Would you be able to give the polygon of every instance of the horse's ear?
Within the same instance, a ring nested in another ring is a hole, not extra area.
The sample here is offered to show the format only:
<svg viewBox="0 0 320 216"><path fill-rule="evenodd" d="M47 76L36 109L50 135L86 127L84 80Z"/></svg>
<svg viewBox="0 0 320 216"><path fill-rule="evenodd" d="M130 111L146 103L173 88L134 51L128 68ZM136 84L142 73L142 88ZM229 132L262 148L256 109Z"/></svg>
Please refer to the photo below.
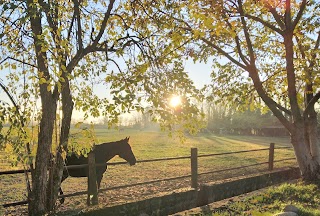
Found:
<svg viewBox="0 0 320 216"><path fill-rule="evenodd" d="M127 137L124 139L127 141L129 141L130 137L131 136Z"/></svg>

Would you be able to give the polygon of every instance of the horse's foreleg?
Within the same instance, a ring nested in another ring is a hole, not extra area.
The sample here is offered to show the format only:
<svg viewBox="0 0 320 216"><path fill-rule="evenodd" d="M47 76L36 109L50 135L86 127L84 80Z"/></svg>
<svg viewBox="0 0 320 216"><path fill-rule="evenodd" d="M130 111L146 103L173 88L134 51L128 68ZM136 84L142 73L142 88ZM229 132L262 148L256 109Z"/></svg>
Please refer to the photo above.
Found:
<svg viewBox="0 0 320 216"><path fill-rule="evenodd" d="M93 205L98 203L98 199L97 195L89 194L91 195L87 197L87 205L90 206L92 202ZM96 180L97 192L99 192L100 185L102 177L103 177L103 173L96 172ZM88 189L89 191L89 187L90 187L88 183Z"/></svg>
<svg viewBox="0 0 320 216"><path fill-rule="evenodd" d="M63 204L65 200L65 198L63 197L59 200L60 204ZM60 185L59 191L59 195L63 196L61 195L63 195L63 192Z"/></svg>
<svg viewBox="0 0 320 216"><path fill-rule="evenodd" d="M62 177L60 186L59 191L59 195L63 196L64 195L61 187L62 182L68 177L68 174L64 172ZM60 204L63 204L65 200L65 198L63 197L59 200Z"/></svg>
<svg viewBox="0 0 320 216"><path fill-rule="evenodd" d="M100 174L99 172L97 175L97 186L99 191L100 187L100 186L103 175L103 173Z"/></svg>

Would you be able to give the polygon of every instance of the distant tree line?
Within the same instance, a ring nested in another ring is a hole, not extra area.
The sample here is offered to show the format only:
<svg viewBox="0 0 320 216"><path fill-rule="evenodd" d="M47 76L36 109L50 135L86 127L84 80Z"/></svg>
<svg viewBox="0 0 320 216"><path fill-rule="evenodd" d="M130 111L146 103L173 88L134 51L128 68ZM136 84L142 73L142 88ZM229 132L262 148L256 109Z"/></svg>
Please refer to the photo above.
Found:
<svg viewBox="0 0 320 216"><path fill-rule="evenodd" d="M224 134L247 135L270 136L285 136L289 135L288 133L275 116L268 110L264 112L257 108L253 109L249 107L243 110L238 110L235 108L226 107L225 105L221 105L209 104L204 111L207 117L207 126L205 131L217 134Z"/></svg>

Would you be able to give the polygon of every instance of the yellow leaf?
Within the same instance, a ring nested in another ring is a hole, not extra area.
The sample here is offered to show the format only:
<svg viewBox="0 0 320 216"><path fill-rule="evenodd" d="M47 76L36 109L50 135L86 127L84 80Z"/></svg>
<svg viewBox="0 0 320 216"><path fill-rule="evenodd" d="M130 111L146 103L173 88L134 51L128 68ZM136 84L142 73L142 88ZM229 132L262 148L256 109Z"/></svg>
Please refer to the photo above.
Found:
<svg viewBox="0 0 320 216"><path fill-rule="evenodd" d="M63 65L61 65L61 69L64 71L66 71L66 67Z"/></svg>
<svg viewBox="0 0 320 216"><path fill-rule="evenodd" d="M13 148L10 144L6 143L5 149L4 149L6 153L11 153L13 150Z"/></svg>
<svg viewBox="0 0 320 216"><path fill-rule="evenodd" d="M40 84L46 83L46 79L44 78L40 78L39 83Z"/></svg>
<svg viewBox="0 0 320 216"><path fill-rule="evenodd" d="M65 159L67 155L66 151L63 150L61 154L62 158Z"/></svg>
<svg viewBox="0 0 320 216"><path fill-rule="evenodd" d="M61 92L62 86L60 82L57 82L58 90L60 92Z"/></svg>
<svg viewBox="0 0 320 216"><path fill-rule="evenodd" d="M75 124L75 128L80 128L80 127L83 122L78 122Z"/></svg>

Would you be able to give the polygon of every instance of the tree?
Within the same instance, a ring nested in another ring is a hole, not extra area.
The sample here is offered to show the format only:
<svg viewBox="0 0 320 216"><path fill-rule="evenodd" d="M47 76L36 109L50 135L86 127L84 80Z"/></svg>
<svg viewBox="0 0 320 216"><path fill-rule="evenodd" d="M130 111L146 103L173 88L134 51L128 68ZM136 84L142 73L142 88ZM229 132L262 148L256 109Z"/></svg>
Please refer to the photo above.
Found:
<svg viewBox="0 0 320 216"><path fill-rule="evenodd" d="M251 111L252 108L241 107L241 110L237 109L237 107L230 104L226 106L227 104L207 103L206 108L206 115L208 124L206 128L213 132L218 133L223 129L226 133L238 133L239 130L245 130L249 136L254 134L258 135L262 128L272 126L276 126L280 124L276 117L269 111L262 112L258 107Z"/></svg>
<svg viewBox="0 0 320 216"><path fill-rule="evenodd" d="M149 18L131 1L116 2L112 0L108 1L86 0L60 1L28 0L26 1L1 1L0 12L0 32L1 72L6 75L6 86L2 85L9 95L14 95L15 107L7 101L2 101L0 124L11 123L8 131L1 130L1 145L12 145L18 159L30 167L32 180L28 195L30 215L41 215L54 210L63 169L63 162L68 150L71 118L74 108L82 110L86 116L106 115L111 122L117 122L120 113L132 110L143 110L142 102L154 105L153 116L160 119L163 125L168 127L176 121L183 121L185 127L193 130L196 125L192 118L200 114L190 99L198 93L184 71L180 61L163 57L162 50L157 47L162 44L162 48L168 46L167 42L157 38L157 29L151 28ZM178 115L173 116L166 99L173 93L179 93L185 97L184 110ZM95 86L109 82L107 90L111 96L102 98L95 94ZM38 134L31 129L38 128ZM49 161L52 153L54 157Z"/></svg>
<svg viewBox="0 0 320 216"><path fill-rule="evenodd" d="M207 127L209 130L215 133L220 133L220 129L225 129L224 130L230 127L231 113L231 109L224 106L226 105L218 104L208 103L206 106L206 115L208 124Z"/></svg>
<svg viewBox="0 0 320 216"><path fill-rule="evenodd" d="M320 145L317 133L317 115L314 107L320 97L319 86L319 63L320 25L319 21L320 11L320 1L308 0L223 0L214 1L208 0L202 1L169 1L163 4L162 9L159 13L165 14L166 19L163 25L176 31L171 35L167 35L173 41L181 40L189 42L189 46L185 46L185 52L196 61L207 61L208 57L214 57L213 65L216 69L212 74L213 82L212 86L214 98L219 96L222 101L231 101L242 105L267 106L289 132L299 166L304 179L320 179Z"/></svg>
<svg viewBox="0 0 320 216"><path fill-rule="evenodd" d="M232 114L231 119L231 123L230 128L234 131L239 133L239 130L249 135L254 135L263 134L261 130L263 130L263 128L272 126L276 126L280 124L278 120L273 116L271 112L266 113L262 114L260 110L258 109L252 111L248 109L240 113L239 111Z"/></svg>

